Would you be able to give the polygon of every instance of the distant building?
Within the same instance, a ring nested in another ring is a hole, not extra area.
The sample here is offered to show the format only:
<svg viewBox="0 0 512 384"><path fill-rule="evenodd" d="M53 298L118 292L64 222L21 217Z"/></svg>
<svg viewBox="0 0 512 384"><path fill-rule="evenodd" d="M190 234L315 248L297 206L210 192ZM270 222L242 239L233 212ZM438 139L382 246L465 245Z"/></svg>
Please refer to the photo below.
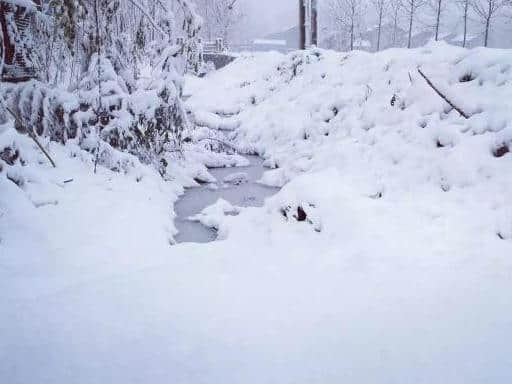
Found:
<svg viewBox="0 0 512 384"><path fill-rule="evenodd" d="M288 51L287 44L287 40L265 39L254 39L252 46L252 51L278 51L284 53Z"/></svg>
<svg viewBox="0 0 512 384"><path fill-rule="evenodd" d="M299 49L299 27L294 27L284 31L271 34L254 40L247 44L234 45L231 47L233 51L252 51L256 52L267 51L277 51L283 53L287 53Z"/></svg>
<svg viewBox="0 0 512 384"><path fill-rule="evenodd" d="M254 45L265 45L280 46L284 46L284 48L287 44L287 41L285 40L265 39L255 39L253 42Z"/></svg>

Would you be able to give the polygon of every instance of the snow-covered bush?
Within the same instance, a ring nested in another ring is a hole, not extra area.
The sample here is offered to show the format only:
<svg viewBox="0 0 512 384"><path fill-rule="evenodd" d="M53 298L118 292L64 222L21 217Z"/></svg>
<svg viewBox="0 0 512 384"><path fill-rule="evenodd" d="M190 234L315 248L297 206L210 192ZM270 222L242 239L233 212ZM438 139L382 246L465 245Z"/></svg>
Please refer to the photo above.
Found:
<svg viewBox="0 0 512 384"><path fill-rule="evenodd" d="M172 2L154 2L143 0L122 2L118 0L52 0L44 5L42 12L36 12L37 23L23 35L14 30L8 32L20 43L15 47L22 50L27 63L39 68L39 81L10 85L2 84L0 91L5 97L6 103L15 116L15 126L19 133L33 134L42 141L54 141L64 144L71 140L94 155L98 164L114 169L123 169L113 151L124 152L137 157L142 162L155 165L163 176L168 162L166 153L180 150L183 132L187 125L187 117L182 106L183 75L188 67L194 67L198 51L196 37L201 22L189 0L176 0ZM176 30L175 21L182 21L181 27L186 36L181 45L172 43ZM146 66L150 66L150 79L142 81L138 78ZM6 113L2 113L0 123L7 122ZM59 81L69 84L56 86Z"/></svg>
<svg viewBox="0 0 512 384"><path fill-rule="evenodd" d="M26 133L29 128L39 137L65 144L70 139L75 139L85 149L94 153L103 153L99 158L100 164L104 158L110 164L111 155L105 155L107 149L127 152L138 157L142 161L148 163L155 162L159 164L159 158L163 156L166 150L174 150L181 145L182 133L187 122L180 98L182 86L180 78L171 63L171 58L167 58L169 64L163 64L158 76L153 82L153 86L130 94L124 80L116 74L109 60L105 58L94 58L91 62L89 70L72 93L53 89L43 83L35 81L4 87L8 105L17 117L16 128L21 133Z"/></svg>

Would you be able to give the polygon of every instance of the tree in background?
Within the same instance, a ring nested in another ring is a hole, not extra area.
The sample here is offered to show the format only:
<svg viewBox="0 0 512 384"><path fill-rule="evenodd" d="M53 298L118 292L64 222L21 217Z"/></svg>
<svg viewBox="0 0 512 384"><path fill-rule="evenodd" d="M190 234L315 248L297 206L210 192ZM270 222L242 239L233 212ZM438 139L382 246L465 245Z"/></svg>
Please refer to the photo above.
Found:
<svg viewBox="0 0 512 384"><path fill-rule="evenodd" d="M490 31L492 27L492 23L497 16L502 12L504 8L507 4L507 0L473 0L471 3L472 8L477 18L484 26L484 46L487 47L488 46Z"/></svg>
<svg viewBox="0 0 512 384"><path fill-rule="evenodd" d="M382 29L383 21L389 5L387 0L371 0L371 5L372 3L373 7L377 14L377 18L378 22L377 27L377 38L376 51L380 51Z"/></svg>
<svg viewBox="0 0 512 384"><path fill-rule="evenodd" d="M403 0L389 0L389 9L390 15L392 22L392 30L391 43L393 47L397 47L398 34L400 15L402 11L403 5Z"/></svg>
<svg viewBox="0 0 512 384"><path fill-rule="evenodd" d="M469 15L470 7L470 0L457 0L455 3L458 9L462 14L463 26L463 32L462 47L466 47L467 42L468 28Z"/></svg>
<svg viewBox="0 0 512 384"><path fill-rule="evenodd" d="M419 9L424 6L425 3L424 0L403 0L403 9L406 15L408 22L408 31L407 48L412 48L412 38L414 23Z"/></svg>
<svg viewBox="0 0 512 384"><path fill-rule="evenodd" d="M226 43L230 42L232 34L244 16L243 9L240 1L236 0L197 0L198 11L203 20L203 35L207 40L212 41L218 38L222 38Z"/></svg>
<svg viewBox="0 0 512 384"><path fill-rule="evenodd" d="M363 3L359 0L330 0L328 5L331 16L334 20L334 24L339 29L340 43L345 40L344 36L348 36L348 44L347 48L352 51L355 45L356 37L359 33L361 28L363 17Z"/></svg>
<svg viewBox="0 0 512 384"><path fill-rule="evenodd" d="M435 29L434 37L435 41L439 41L439 35L442 17L443 14L445 10L447 2L446 0L434 0L430 2L430 7L434 10L435 14L435 24L434 31Z"/></svg>

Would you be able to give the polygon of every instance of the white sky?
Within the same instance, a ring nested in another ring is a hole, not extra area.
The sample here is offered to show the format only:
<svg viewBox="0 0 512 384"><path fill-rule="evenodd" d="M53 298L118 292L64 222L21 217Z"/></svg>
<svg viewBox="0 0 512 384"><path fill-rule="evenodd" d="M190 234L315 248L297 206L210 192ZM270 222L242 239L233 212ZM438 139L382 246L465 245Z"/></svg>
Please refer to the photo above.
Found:
<svg viewBox="0 0 512 384"><path fill-rule="evenodd" d="M284 30L297 24L298 16L298 0L241 0L244 4L246 11L246 17L243 23L247 26L246 31L247 35L244 38L262 37L270 33Z"/></svg>

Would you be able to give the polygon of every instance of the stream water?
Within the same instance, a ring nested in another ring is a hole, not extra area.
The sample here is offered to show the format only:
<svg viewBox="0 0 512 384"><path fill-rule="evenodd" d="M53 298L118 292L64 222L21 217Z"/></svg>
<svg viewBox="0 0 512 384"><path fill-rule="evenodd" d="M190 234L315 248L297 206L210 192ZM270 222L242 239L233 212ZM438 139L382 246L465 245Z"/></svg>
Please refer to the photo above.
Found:
<svg viewBox="0 0 512 384"><path fill-rule="evenodd" d="M188 218L199 213L205 208L217 202L221 198L238 207L255 207L262 206L266 198L278 192L278 188L270 187L257 183L264 173L263 160L257 156L245 156L250 162L250 166L223 168L214 168L209 170L218 182L187 189L185 193L177 202L175 206L176 215L175 224L179 232L175 238L178 243L190 242L203 243L214 241L217 236L216 231ZM244 173L247 179L239 183L223 182L231 176Z"/></svg>

